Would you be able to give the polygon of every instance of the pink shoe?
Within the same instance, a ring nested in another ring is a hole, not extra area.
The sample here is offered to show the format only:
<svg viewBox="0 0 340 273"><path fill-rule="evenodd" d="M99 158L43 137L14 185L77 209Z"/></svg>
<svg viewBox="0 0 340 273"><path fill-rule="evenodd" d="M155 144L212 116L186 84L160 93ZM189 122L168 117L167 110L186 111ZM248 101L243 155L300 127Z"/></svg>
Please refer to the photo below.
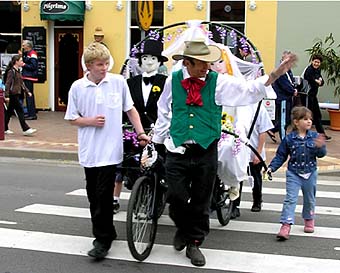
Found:
<svg viewBox="0 0 340 273"><path fill-rule="evenodd" d="M304 232L307 233L313 233L314 231L314 219L305 219L304 222L305 226L304 224Z"/></svg>
<svg viewBox="0 0 340 273"><path fill-rule="evenodd" d="M286 224L282 224L282 225L279 232L276 237L278 238L276 239L283 241L283 240L287 240L289 239L289 235L291 227L290 224L284 223Z"/></svg>

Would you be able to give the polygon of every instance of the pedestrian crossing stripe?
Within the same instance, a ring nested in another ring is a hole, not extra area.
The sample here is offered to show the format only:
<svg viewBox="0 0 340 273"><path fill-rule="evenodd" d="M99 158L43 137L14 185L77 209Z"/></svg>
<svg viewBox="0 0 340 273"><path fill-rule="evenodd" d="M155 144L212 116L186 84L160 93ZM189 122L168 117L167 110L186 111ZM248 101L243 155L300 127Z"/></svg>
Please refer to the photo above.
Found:
<svg viewBox="0 0 340 273"><path fill-rule="evenodd" d="M231 220L227 226L221 226L217 219L210 219L210 229L219 230L227 230L241 232L263 233L270 234L277 234L281 224L277 223L260 222L238 221L240 220L235 221ZM34 204L14 210L18 212L63 216L81 218L90 218L90 211L86 208L80 208L74 207L39 204ZM294 225L291 231L291 235L332 239L340 239L340 228L335 228L316 226L313 234L303 232L303 226L298 225ZM162 215L158 221L159 225L173 226L172 220L166 215ZM126 222L126 211L120 211L119 213L114 215L114 221L121 222Z"/></svg>
<svg viewBox="0 0 340 273"><path fill-rule="evenodd" d="M340 199L340 192L322 191L317 191L316 193L316 197L319 198L323 198ZM282 195L284 196L286 195L286 191L285 189L273 188L263 188L262 190L262 194ZM86 190L84 189L80 189L67 193L67 195L86 196ZM128 200L130 196L130 192L122 192L120 198L123 199ZM247 186L243 186L242 188L242 192L248 193L252 193L252 188ZM302 196L302 192L300 190L299 192L299 196ZM242 200L241 203L243 202Z"/></svg>
<svg viewBox="0 0 340 273"><path fill-rule="evenodd" d="M206 264L203 268L208 269L228 271L272 273L273 272L291 272L298 273L302 272L317 273L323 272L332 273L336 273L340 267L340 260L303 257L270 254L222 250L201 248L206 258ZM92 245L93 238L79 236L60 234L0 228L0 247L30 250L62 254L86 256L89 249ZM186 267L194 267L185 256L185 251L179 252L175 251L172 246L155 244L150 255L144 262L145 263L164 265L170 265ZM115 240L108 254L107 259L113 259L131 261L135 261L128 250L127 241Z"/></svg>

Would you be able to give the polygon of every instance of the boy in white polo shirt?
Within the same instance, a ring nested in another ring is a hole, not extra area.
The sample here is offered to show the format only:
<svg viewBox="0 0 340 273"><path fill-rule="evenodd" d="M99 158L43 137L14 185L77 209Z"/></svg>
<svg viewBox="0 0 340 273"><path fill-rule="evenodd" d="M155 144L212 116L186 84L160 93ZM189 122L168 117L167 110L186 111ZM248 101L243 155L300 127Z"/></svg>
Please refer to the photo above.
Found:
<svg viewBox="0 0 340 273"><path fill-rule="evenodd" d="M82 78L75 81L70 88L68 103L65 119L70 121L72 125L78 126L79 162L84 167L86 180L86 189L90 207L93 234L95 238L93 242L94 248L89 251L88 255L97 259L103 259L107 254L112 242L117 236L113 223L112 196L116 166L123 161L122 112L126 112L137 133L139 140L145 143L150 139L145 135L138 113L133 105L129 89L123 76L107 73L110 56L109 50L101 43L93 42L84 50L84 59L88 71Z"/></svg>

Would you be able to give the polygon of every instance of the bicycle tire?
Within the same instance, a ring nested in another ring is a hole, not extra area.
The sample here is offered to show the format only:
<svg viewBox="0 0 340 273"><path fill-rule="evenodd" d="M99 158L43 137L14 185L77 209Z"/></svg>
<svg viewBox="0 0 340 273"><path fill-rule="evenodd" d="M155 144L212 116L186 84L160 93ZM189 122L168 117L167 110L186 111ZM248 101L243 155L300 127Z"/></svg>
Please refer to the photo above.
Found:
<svg viewBox="0 0 340 273"><path fill-rule="evenodd" d="M226 226L229 222L231 218L231 216L233 205L233 201L230 200L228 190L226 190L223 182L222 182L218 179L216 182L216 187L217 187L214 194L216 195L215 198L216 202L215 207L216 205L216 212L219 223L223 226Z"/></svg>
<svg viewBox="0 0 340 273"><path fill-rule="evenodd" d="M155 239L157 228L157 216L153 212L153 207L154 189L153 182L149 176L143 176L137 179L132 189L131 195L128 203L126 229L128 245L130 252L135 259L139 261L145 260L149 255L152 249Z"/></svg>

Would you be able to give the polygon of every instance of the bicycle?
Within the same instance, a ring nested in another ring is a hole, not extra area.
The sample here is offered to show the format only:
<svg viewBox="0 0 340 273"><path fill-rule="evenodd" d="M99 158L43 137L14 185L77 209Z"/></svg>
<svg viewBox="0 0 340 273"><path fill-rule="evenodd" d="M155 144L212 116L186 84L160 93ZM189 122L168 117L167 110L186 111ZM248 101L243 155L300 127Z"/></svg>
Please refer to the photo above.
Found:
<svg viewBox="0 0 340 273"><path fill-rule="evenodd" d="M140 261L145 260L149 255L154 244L157 228L158 219L163 213L166 203L166 193L167 187L164 179L163 160L156 151L154 144L150 143L144 148L141 161L143 166L144 155L148 156L145 163L141 170L142 174L136 181L133 186L128 204L126 226L128 246L131 253L134 258Z"/></svg>

